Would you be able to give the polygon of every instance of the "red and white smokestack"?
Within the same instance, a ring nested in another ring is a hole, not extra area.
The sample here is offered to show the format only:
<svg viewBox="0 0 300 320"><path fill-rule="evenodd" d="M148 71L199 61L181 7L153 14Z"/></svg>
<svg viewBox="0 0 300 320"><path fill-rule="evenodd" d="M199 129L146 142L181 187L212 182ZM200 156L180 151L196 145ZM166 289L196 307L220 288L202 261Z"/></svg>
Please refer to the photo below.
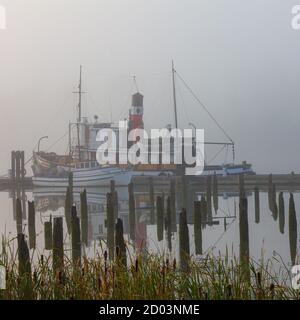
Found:
<svg viewBox="0 0 300 320"><path fill-rule="evenodd" d="M144 112L143 105L143 95L142 95L138 92L132 96L132 105L130 110L129 119L129 128L130 130L137 129L143 129L144 127L143 116Z"/></svg>

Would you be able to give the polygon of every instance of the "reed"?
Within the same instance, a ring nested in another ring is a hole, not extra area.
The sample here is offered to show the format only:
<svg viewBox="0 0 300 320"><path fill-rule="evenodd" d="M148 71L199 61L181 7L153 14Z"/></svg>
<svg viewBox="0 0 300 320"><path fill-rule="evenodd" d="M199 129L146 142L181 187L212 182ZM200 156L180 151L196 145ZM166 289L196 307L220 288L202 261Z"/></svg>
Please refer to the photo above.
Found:
<svg viewBox="0 0 300 320"><path fill-rule="evenodd" d="M283 265L279 272L274 272L274 264L278 263L274 259L267 261L262 265L250 259L249 264L250 281L244 281L243 269L238 259L227 253L223 256L213 256L209 254L196 261L191 257L189 261L189 273L177 268L176 259L171 264L168 257L148 253L146 259L141 256L129 257L130 264L126 267L117 261L108 261L106 252L96 251L93 258L85 258L83 267L74 269L72 262L65 253L63 263L63 269L57 273L53 272L50 254L49 258L38 255L36 261L31 267L34 272L30 272L29 264L23 269L19 269L12 247L12 240L4 241L4 249L0 255L0 260L7 270L7 285L6 290L0 290L0 299L10 300L31 299L37 299L50 300L54 299L67 300L101 300L105 299L124 300L162 300L176 299L181 300L222 300L226 299L261 300L282 300L299 299L298 291L292 289L289 280L289 271ZM26 262L29 258L27 249L21 249ZM19 237L23 247L25 241L24 237Z"/></svg>

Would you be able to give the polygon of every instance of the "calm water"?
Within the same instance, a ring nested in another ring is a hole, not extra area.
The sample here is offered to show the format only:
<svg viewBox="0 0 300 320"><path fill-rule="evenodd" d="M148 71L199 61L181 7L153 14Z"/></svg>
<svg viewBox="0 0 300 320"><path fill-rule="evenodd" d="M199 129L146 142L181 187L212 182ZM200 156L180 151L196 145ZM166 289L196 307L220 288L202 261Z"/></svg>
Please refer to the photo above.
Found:
<svg viewBox="0 0 300 320"><path fill-rule="evenodd" d="M252 195L248 199L249 207L248 211L249 225L250 251L251 257L258 261L263 256L265 259L272 258L275 252L280 255L285 263L290 265L290 256L288 226L288 194L284 194L285 204L285 233L282 235L279 231L279 222L274 220L268 208L266 193L261 193L261 220L259 224L254 223L254 200ZM37 189L32 193L27 193L27 200L35 200L36 208L36 223L38 251L43 253L44 241L43 223L49 219L51 214L54 216L64 216L64 189ZM237 219L227 219L227 231L224 230L224 219L220 219L220 225L216 225L211 227L207 226L203 231L203 252L212 252L216 255L225 253L226 247L237 255L239 251L239 223ZM93 241L105 236L105 214L106 202L105 195L108 189L88 189L87 193L89 205L89 231L91 242L91 248L87 250L89 255L93 255L95 246L99 246L99 241ZM16 236L16 223L13 218L13 209L12 200L9 196L9 193L0 193L1 215L0 233L5 235L11 239ZM156 225L147 225L147 245L149 250L153 252L167 252L167 244L165 240L158 243L156 235ZM233 216L235 213L235 205L237 217L238 215L238 198L230 198L226 200L219 198L219 207L218 216ZM128 202L127 188L118 189L120 203L119 214L124 223L124 230L128 230ZM298 247L299 249L300 211L300 197L295 194L295 203L297 212L298 230ZM194 241L193 226L189 225L191 253L194 254ZM178 238L176 233L173 240L174 255L178 250ZM79 190L74 189L74 200L79 203ZM27 222L25 219L23 228L27 234ZM145 215L141 215L140 221L145 220ZM66 248L68 248L68 237L66 236ZM67 230L65 223L63 231ZM125 239L129 238L126 234Z"/></svg>

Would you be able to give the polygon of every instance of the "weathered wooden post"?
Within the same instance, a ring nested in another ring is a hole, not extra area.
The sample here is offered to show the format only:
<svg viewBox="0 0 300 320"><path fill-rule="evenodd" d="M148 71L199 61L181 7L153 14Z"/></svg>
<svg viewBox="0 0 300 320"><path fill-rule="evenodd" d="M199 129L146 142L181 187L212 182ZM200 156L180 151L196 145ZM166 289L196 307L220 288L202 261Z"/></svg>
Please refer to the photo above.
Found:
<svg viewBox="0 0 300 320"><path fill-rule="evenodd" d="M167 199L167 208L166 221L165 221L167 237L168 248L171 253L172 250L172 229L171 220L172 222L171 215L172 217L171 208L171 199L170 195Z"/></svg>
<svg viewBox="0 0 300 320"><path fill-rule="evenodd" d="M195 247L195 251L197 255L202 255L202 215L201 208L202 206L201 201L195 201L194 204L194 233Z"/></svg>
<svg viewBox="0 0 300 320"><path fill-rule="evenodd" d="M272 214L275 221L277 220L278 216L278 209L276 201L276 186L273 182L272 189L272 201L271 199L272 203Z"/></svg>
<svg viewBox="0 0 300 320"><path fill-rule="evenodd" d="M211 176L207 176L206 185L206 193L207 211L207 224L211 226L212 226L213 222L212 215L212 205L211 198L212 194L211 190L212 190L211 186L212 180Z"/></svg>
<svg viewBox="0 0 300 320"><path fill-rule="evenodd" d="M202 228L205 228L208 221L207 210L207 203L204 195L202 195L201 198L201 214Z"/></svg>
<svg viewBox="0 0 300 320"><path fill-rule="evenodd" d="M273 208L272 205L273 207L272 191L273 185L272 174L269 174L268 179L268 203L269 209L272 213L273 209Z"/></svg>
<svg viewBox="0 0 300 320"><path fill-rule="evenodd" d="M177 232L177 223L176 204L176 190L175 179L172 177L171 176L170 183L170 218L169 216L170 220L169 222L171 227L171 232ZM184 183L183 186L183 197L186 198L185 191L186 191L186 187ZM186 199L182 202L184 203L186 200ZM182 181L185 183L185 180Z"/></svg>
<svg viewBox="0 0 300 320"><path fill-rule="evenodd" d="M109 255L109 259L112 260L114 259L114 247L115 249L114 240L114 236L115 238L114 232L115 228L114 209L113 197L112 193L107 193L107 243Z"/></svg>
<svg viewBox="0 0 300 320"><path fill-rule="evenodd" d="M80 195L81 222L81 227L82 243L88 246L88 211L87 194L85 189Z"/></svg>
<svg viewBox="0 0 300 320"><path fill-rule="evenodd" d="M135 205L135 199L134 194L133 183L130 183L128 186L129 198L129 223L130 235L130 239L133 241L135 241L135 224L136 220Z"/></svg>
<svg viewBox="0 0 300 320"><path fill-rule="evenodd" d="M72 212L72 207L74 203L73 192L73 173L71 170L68 175L68 185L70 193L70 200L71 210Z"/></svg>
<svg viewBox="0 0 300 320"><path fill-rule="evenodd" d="M72 256L73 266L78 268L81 264L81 241L80 222L77 213L76 206L73 206L72 209L71 215L72 233L71 231L72 237Z"/></svg>
<svg viewBox="0 0 300 320"><path fill-rule="evenodd" d="M115 228L116 228L115 237L116 251L116 255L117 261L119 261L126 269L127 263L126 246L125 244L123 232L123 222L121 219L117 219L117 222Z"/></svg>
<svg viewBox="0 0 300 320"><path fill-rule="evenodd" d="M22 232L22 206L21 201L18 197L18 199L16 199L16 220L17 230L17 234L23 233Z"/></svg>
<svg viewBox="0 0 300 320"><path fill-rule="evenodd" d="M186 211L184 208L180 213L179 234L179 247L180 253L179 251L180 261L180 266L182 271L187 272L189 271L190 253L189 236L189 232L187 222L187 218Z"/></svg>
<svg viewBox="0 0 300 320"><path fill-rule="evenodd" d="M260 201L259 188L257 187L255 187L254 192L254 198L255 214L255 223L257 223L257 225L260 221Z"/></svg>
<svg viewBox="0 0 300 320"><path fill-rule="evenodd" d="M31 275L31 267L30 256L28 247L27 243L25 239L25 235L23 233L19 233L17 237L18 239L18 254L19 270L19 274L21 277L25 275Z"/></svg>
<svg viewBox="0 0 300 320"><path fill-rule="evenodd" d="M22 218L25 220L27 216L26 211L26 195L24 186L25 178L25 172L26 174L25 165L25 155L24 151L20 151L20 186L21 190L22 206L23 211L22 212Z"/></svg>
<svg viewBox="0 0 300 320"><path fill-rule="evenodd" d="M164 210L163 197L159 196L156 199L156 212L157 230L157 235L158 241L162 241L163 240L164 226Z"/></svg>
<svg viewBox="0 0 300 320"><path fill-rule="evenodd" d="M35 217L35 209L34 202L32 202L28 201L28 225L29 243L29 248L31 249L35 249L36 247L36 236Z"/></svg>
<svg viewBox="0 0 300 320"><path fill-rule="evenodd" d="M276 200L276 187L274 183L273 182L273 176L271 173L268 178L268 201L269 209L271 212L274 219L275 220L277 220L278 214L278 210Z"/></svg>
<svg viewBox="0 0 300 320"><path fill-rule="evenodd" d="M117 221L119 214L119 209L118 194L117 190L115 188L115 180L111 180L110 184L110 188L112 195L113 199L114 213L114 220Z"/></svg>
<svg viewBox="0 0 300 320"><path fill-rule="evenodd" d="M13 205L13 217L15 221L16 219L16 170L16 153L17 152L13 151L11 153L11 178L13 187L12 191Z"/></svg>
<svg viewBox="0 0 300 320"><path fill-rule="evenodd" d="M45 250L52 250L52 218L50 215L50 220L44 223L44 234L45 246Z"/></svg>
<svg viewBox="0 0 300 320"><path fill-rule="evenodd" d="M239 218L240 240L240 260L244 275L246 280L250 280L249 258L249 236L248 215L248 202L247 198L242 198L241 200L240 198L239 211Z"/></svg>
<svg viewBox="0 0 300 320"><path fill-rule="evenodd" d="M155 224L155 203L154 188L153 177L150 177L149 180L149 194L150 212L150 224Z"/></svg>
<svg viewBox="0 0 300 320"><path fill-rule="evenodd" d="M295 208L294 197L292 193L290 193L289 206L289 232L290 252L292 265L296 264L297 244L297 221Z"/></svg>
<svg viewBox="0 0 300 320"><path fill-rule="evenodd" d="M52 240L53 254L53 270L56 274L57 271L62 271L63 269L64 261L64 257L63 236L63 218L61 217L55 217L53 221L53 236Z"/></svg>
<svg viewBox="0 0 300 320"><path fill-rule="evenodd" d="M213 178L213 204L216 215L218 211L218 179L216 173L214 173Z"/></svg>
<svg viewBox="0 0 300 320"><path fill-rule="evenodd" d="M67 188L65 202L65 217L66 221L67 229L69 236L71 233L71 228L72 230L71 223L71 212L73 204L71 198L72 198L70 189L68 186Z"/></svg>
<svg viewBox="0 0 300 320"><path fill-rule="evenodd" d="M240 200L246 198L245 186L244 175L245 174L239 174L238 178L239 190L239 198Z"/></svg>
<svg viewBox="0 0 300 320"><path fill-rule="evenodd" d="M33 296L33 290L31 272L31 266L29 249L23 233L19 233L17 237L18 241L18 260L19 280L20 282L18 288L21 299L26 300L32 300Z"/></svg>
<svg viewBox="0 0 300 320"><path fill-rule="evenodd" d="M284 234L285 220L285 210L284 201L283 192L280 192L279 195L278 203L279 217L279 229L282 234Z"/></svg>

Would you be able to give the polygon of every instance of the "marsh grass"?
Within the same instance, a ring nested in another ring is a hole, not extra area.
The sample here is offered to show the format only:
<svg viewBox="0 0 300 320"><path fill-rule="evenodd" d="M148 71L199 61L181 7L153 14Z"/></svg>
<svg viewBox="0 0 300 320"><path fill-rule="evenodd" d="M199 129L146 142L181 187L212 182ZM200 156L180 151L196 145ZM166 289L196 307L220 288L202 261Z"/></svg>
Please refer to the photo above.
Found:
<svg viewBox="0 0 300 320"><path fill-rule="evenodd" d="M53 299L68 300L72 299L89 300L115 299L128 300L140 299L145 300L151 299L155 300L166 299L203 300L238 299L299 299L298 291L293 290L290 285L289 270L283 265L276 274L273 261L268 261L260 265L254 261L250 260L250 279L246 277L238 259L229 257L228 253L223 256L215 257L211 255L202 256L200 260L191 259L189 271L184 273L179 269L177 260L149 253L142 256L134 257L128 256L128 268L119 260L112 262L108 260L108 255L106 251L95 252L94 259L83 257L81 265L75 266L66 253L64 257L64 268L54 273L52 267L52 255L46 256L35 253L35 260L32 253L31 272L20 276L18 272L17 252L13 251L12 241L2 239L2 252L0 256L0 264L5 266L7 273L7 289L0 291L0 299L10 300L31 299L51 300Z"/></svg>

